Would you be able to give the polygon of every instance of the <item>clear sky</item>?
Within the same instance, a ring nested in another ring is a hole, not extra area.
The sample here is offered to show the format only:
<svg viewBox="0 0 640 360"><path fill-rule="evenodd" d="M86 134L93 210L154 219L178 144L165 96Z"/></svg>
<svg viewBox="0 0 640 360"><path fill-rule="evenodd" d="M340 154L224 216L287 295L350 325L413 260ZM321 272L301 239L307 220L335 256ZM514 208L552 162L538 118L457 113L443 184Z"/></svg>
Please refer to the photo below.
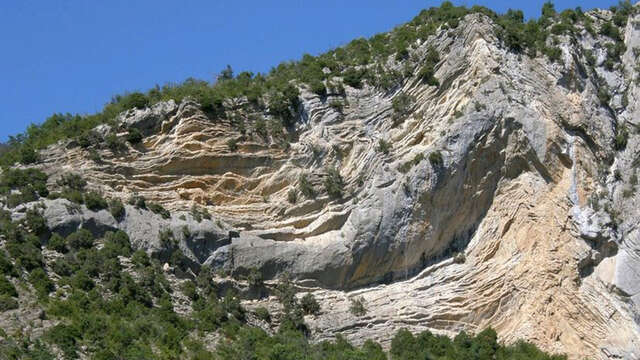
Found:
<svg viewBox="0 0 640 360"><path fill-rule="evenodd" d="M393 0L274 0L268 1L228 0L119 0L97 1L75 0L3 0L0 4L0 140L23 131L29 123L39 123L54 112L89 113L97 112L114 95L125 91L146 90L155 85L181 81L189 77L210 80L229 63L235 71L265 72L282 61L296 59L305 53L316 54L344 44L352 39L385 31L414 17L421 9L439 5L441 1ZM453 1L458 5L484 5L501 13L510 7L522 9L527 17L538 17L543 0L529 0L525 2L497 0ZM565 0L554 2L558 10L580 6L585 10L595 7L607 8L618 2L613 0Z"/></svg>

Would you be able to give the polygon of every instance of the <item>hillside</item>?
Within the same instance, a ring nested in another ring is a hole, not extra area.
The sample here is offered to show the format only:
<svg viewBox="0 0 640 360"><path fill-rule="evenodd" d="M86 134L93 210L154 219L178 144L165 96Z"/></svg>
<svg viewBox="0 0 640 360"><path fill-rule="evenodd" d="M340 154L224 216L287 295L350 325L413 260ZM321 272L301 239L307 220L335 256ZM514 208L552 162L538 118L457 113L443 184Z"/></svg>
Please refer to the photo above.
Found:
<svg viewBox="0 0 640 360"><path fill-rule="evenodd" d="M519 10L499 15L486 8L443 6L423 11L413 21L370 39L360 39L321 55L279 65L268 74L222 72L215 84L194 80L115 97L101 113L87 116L57 114L9 141L6 153L0 149L2 210L0 232L0 299L3 351L9 358L53 356L71 358L243 358L270 359L371 358L412 359L414 355L448 358L550 358L522 339L549 353L566 354L569 359L631 359L640 356L639 298L640 250L637 200L640 16L636 6L624 2L608 10L557 12L547 3L539 19L525 22Z"/></svg>

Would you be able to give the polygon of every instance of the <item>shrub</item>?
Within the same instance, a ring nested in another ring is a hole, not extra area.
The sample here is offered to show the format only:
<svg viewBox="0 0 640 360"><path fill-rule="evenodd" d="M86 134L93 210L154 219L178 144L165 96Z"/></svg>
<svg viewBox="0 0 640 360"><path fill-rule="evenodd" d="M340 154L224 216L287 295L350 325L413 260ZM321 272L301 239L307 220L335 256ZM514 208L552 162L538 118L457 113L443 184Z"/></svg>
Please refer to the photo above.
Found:
<svg viewBox="0 0 640 360"><path fill-rule="evenodd" d="M163 229L159 231L159 240L163 247L167 248L171 248L175 246L176 245L176 241L173 233L171 229Z"/></svg>
<svg viewBox="0 0 640 360"><path fill-rule="evenodd" d="M126 211L124 206L121 200L119 199L111 199L109 202L109 210L111 214L116 220L120 220L125 215Z"/></svg>
<svg viewBox="0 0 640 360"><path fill-rule="evenodd" d="M70 173L68 174L63 174L57 181L57 185L63 187L74 190L83 191L88 183L79 175L74 173Z"/></svg>
<svg viewBox="0 0 640 360"><path fill-rule="evenodd" d="M28 236L23 239L23 242L9 241L6 246L8 252L16 261L16 265L23 268L28 271L41 267L43 263L42 255L39 246L39 239L34 236Z"/></svg>
<svg viewBox="0 0 640 360"><path fill-rule="evenodd" d="M56 233L54 233L51 237L48 242L48 248L52 250L56 251L60 253L65 253L67 252L66 241L63 237Z"/></svg>
<svg viewBox="0 0 640 360"><path fill-rule="evenodd" d="M601 26L599 33L602 35L607 36L616 41L621 41L622 37L619 30L615 25L608 21Z"/></svg>
<svg viewBox="0 0 640 360"><path fill-rule="evenodd" d="M109 134L111 135L106 136L105 141L107 148L109 149L115 154L121 153L127 149L126 145L119 137L114 134Z"/></svg>
<svg viewBox="0 0 640 360"><path fill-rule="evenodd" d="M415 101L414 97L401 92L392 100L392 108L394 113L393 115L394 121L404 116L408 115L411 107Z"/></svg>
<svg viewBox="0 0 640 360"><path fill-rule="evenodd" d="M148 106L150 102L148 97L142 93L138 92L134 92L129 94L124 95L120 101L124 109L143 109Z"/></svg>
<svg viewBox="0 0 640 360"><path fill-rule="evenodd" d="M29 146L23 146L20 151L19 156L19 162L23 164L24 165L28 165L36 163L40 160L39 154L31 147Z"/></svg>
<svg viewBox="0 0 640 360"><path fill-rule="evenodd" d="M320 313L320 306L316 299L315 298L312 293L307 293L302 297L300 302L303 312L307 315L316 315Z"/></svg>
<svg viewBox="0 0 640 360"><path fill-rule="evenodd" d="M232 138L227 141L227 146L231 152L235 152L238 148L237 144L237 140L233 138Z"/></svg>
<svg viewBox="0 0 640 360"><path fill-rule="evenodd" d="M131 127L128 131L127 137L127 141L133 145L141 143L143 139L143 135L140 131L139 129Z"/></svg>
<svg viewBox="0 0 640 360"><path fill-rule="evenodd" d="M442 155L440 151L434 151L429 154L429 160L432 166L435 167L441 167L444 163Z"/></svg>
<svg viewBox="0 0 640 360"><path fill-rule="evenodd" d="M627 145L629 134L628 129L624 126L622 126L618 131L616 135L615 140L614 146L616 150L621 151L625 149Z"/></svg>
<svg viewBox="0 0 640 360"><path fill-rule="evenodd" d="M247 277L247 280L251 288L261 288L263 285L263 276L260 270L256 268L251 268Z"/></svg>
<svg viewBox="0 0 640 360"><path fill-rule="evenodd" d="M15 309L18 309L19 305L16 299L6 295L0 295L0 312L4 312Z"/></svg>
<svg viewBox="0 0 640 360"><path fill-rule="evenodd" d="M149 258L147 254L144 250L136 250L132 255L132 256L131 260L134 265L141 267L147 267L151 265L150 259Z"/></svg>
<svg viewBox="0 0 640 360"><path fill-rule="evenodd" d="M365 305L365 301L363 297L359 297L355 298L350 299L350 312L355 316L356 316L360 317L365 315L367 311Z"/></svg>
<svg viewBox="0 0 640 360"><path fill-rule="evenodd" d="M376 149L378 151L386 155L388 155L392 147L391 144L383 139L379 139L378 146Z"/></svg>
<svg viewBox="0 0 640 360"><path fill-rule="evenodd" d="M600 86L598 90L598 98L602 106L608 106L611 97L609 93L609 90L607 86Z"/></svg>
<svg viewBox="0 0 640 360"><path fill-rule="evenodd" d="M358 89L362 88L362 81L366 72L365 70L357 70L354 68L350 68L342 73L344 83L354 88Z"/></svg>
<svg viewBox="0 0 640 360"><path fill-rule="evenodd" d="M193 301L195 301L198 297L198 295L196 287L193 281L184 281L180 286L181 292L188 298Z"/></svg>
<svg viewBox="0 0 640 360"><path fill-rule="evenodd" d="M309 85L312 92L322 97L326 96L327 94L327 90L323 82L319 80L312 80Z"/></svg>
<svg viewBox="0 0 640 360"><path fill-rule="evenodd" d="M18 297L18 293L16 289L12 283L3 275L0 275L0 295L8 296L13 297Z"/></svg>
<svg viewBox="0 0 640 360"><path fill-rule="evenodd" d="M298 193L296 189L290 189L287 194L287 199L289 203L294 204L297 202L298 197Z"/></svg>
<svg viewBox="0 0 640 360"><path fill-rule="evenodd" d="M73 272L73 267L69 263L66 258L59 258L53 263L52 268L53 271L60 276L70 276Z"/></svg>
<svg viewBox="0 0 640 360"><path fill-rule="evenodd" d="M330 107L337 112L342 113L344 109L344 102L340 100L332 100L329 104Z"/></svg>
<svg viewBox="0 0 640 360"><path fill-rule="evenodd" d="M30 272L29 278L29 282L32 284L40 298L46 298L50 292L54 290L55 287L54 284L42 268L37 268Z"/></svg>
<svg viewBox="0 0 640 360"><path fill-rule="evenodd" d="M308 199L312 199L316 197L316 192L312 185L307 178L306 174L301 174L299 178L299 188L301 193Z"/></svg>
<svg viewBox="0 0 640 360"><path fill-rule="evenodd" d="M84 202L87 208L93 211L99 211L108 208L108 203L99 193L95 192L89 192L84 195Z"/></svg>
<svg viewBox="0 0 640 360"><path fill-rule="evenodd" d="M269 323L271 322L271 316L269 312L269 310L264 307L259 307L254 310L254 313L257 318Z"/></svg>
<svg viewBox="0 0 640 360"><path fill-rule="evenodd" d="M136 195L133 195L128 201L129 205L134 206L138 209L147 209L146 200L144 197Z"/></svg>
<svg viewBox="0 0 640 360"><path fill-rule="evenodd" d="M437 78L435 78L435 67L440 60L438 52L432 47L430 47L427 52L424 64L420 69L418 73L418 78L425 83L431 86L439 86L439 82Z"/></svg>
<svg viewBox="0 0 640 360"><path fill-rule="evenodd" d="M94 238L91 232L85 229L78 229L77 231L71 234L67 237L66 241L69 247L74 250L85 249L91 248L94 242Z"/></svg>
<svg viewBox="0 0 640 360"><path fill-rule="evenodd" d="M339 171L335 168L331 167L326 170L327 174L324 181L325 189L331 198L341 198L342 196L343 190L345 186L343 179Z"/></svg>
<svg viewBox="0 0 640 360"><path fill-rule="evenodd" d="M95 284L89 276L84 270L79 270L81 271L76 272L71 281L71 285L76 289L85 290L83 291L88 291L94 288Z"/></svg>
<svg viewBox="0 0 640 360"><path fill-rule="evenodd" d="M48 233L49 229L46 221L42 215L37 210L33 209L29 209L26 214L25 219L25 223L30 232L38 236L41 236Z"/></svg>
<svg viewBox="0 0 640 360"><path fill-rule="evenodd" d="M161 205L159 204L153 203L149 203L148 205L147 203L147 208L154 213L160 215L163 219L167 219L171 218L171 216L170 212Z"/></svg>
<svg viewBox="0 0 640 360"><path fill-rule="evenodd" d="M15 268L11 262L7 257L4 251L0 250L0 274L6 275L9 276L17 276L17 272Z"/></svg>

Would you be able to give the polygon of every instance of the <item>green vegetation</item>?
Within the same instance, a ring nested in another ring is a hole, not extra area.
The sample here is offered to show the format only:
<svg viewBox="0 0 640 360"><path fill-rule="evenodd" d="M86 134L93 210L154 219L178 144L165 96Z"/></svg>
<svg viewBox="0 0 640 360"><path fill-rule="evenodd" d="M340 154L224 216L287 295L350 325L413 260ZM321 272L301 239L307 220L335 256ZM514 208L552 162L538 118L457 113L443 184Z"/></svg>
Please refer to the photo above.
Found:
<svg viewBox="0 0 640 360"><path fill-rule="evenodd" d="M299 178L299 188L301 193L308 199L312 199L316 197L316 192L312 185L307 178L307 174L301 174Z"/></svg>
<svg viewBox="0 0 640 360"><path fill-rule="evenodd" d="M193 205L191 209L191 214L194 219L199 223L204 219L211 220L211 216L206 208L200 208L195 205Z"/></svg>
<svg viewBox="0 0 640 360"><path fill-rule="evenodd" d="M411 108L415 102L415 98L402 92L401 92L392 99L393 118L395 124L402 118L406 116L410 113Z"/></svg>
<svg viewBox="0 0 640 360"><path fill-rule="evenodd" d="M300 303L302 310L303 311L305 315L318 315L320 312L320 305L315 298L312 293L307 293L301 298Z"/></svg>
<svg viewBox="0 0 640 360"><path fill-rule="evenodd" d="M108 208L108 203L99 193L95 192L87 192L84 196L84 203L87 208L93 211L99 211Z"/></svg>
<svg viewBox="0 0 640 360"><path fill-rule="evenodd" d="M298 196L298 191L295 189L290 189L287 194L287 199L289 203L294 204L297 202Z"/></svg>
<svg viewBox="0 0 640 360"><path fill-rule="evenodd" d="M324 180L325 189L330 197L335 198L342 198L343 192L345 186L344 181L340 173L335 167L330 167L325 170L327 174Z"/></svg>
<svg viewBox="0 0 640 360"><path fill-rule="evenodd" d="M625 149L626 148L629 136L629 132L625 126L621 126L618 130L616 135L615 140L614 146L616 150L621 151Z"/></svg>
<svg viewBox="0 0 640 360"><path fill-rule="evenodd" d="M424 159L424 155L421 153L417 153L412 160L406 162L399 167L399 171L403 173L407 173L413 166L417 165Z"/></svg>
<svg viewBox="0 0 640 360"><path fill-rule="evenodd" d="M392 147L390 143L381 138L378 142L378 146L377 146L376 150L386 155L388 155Z"/></svg>
<svg viewBox="0 0 640 360"><path fill-rule="evenodd" d="M432 166L437 168L442 166L444 163L442 155L440 151L434 151L429 154L429 160L432 165Z"/></svg>
<svg viewBox="0 0 640 360"><path fill-rule="evenodd" d="M136 128L130 128L127 135L127 141L133 145L141 143L143 139L143 134Z"/></svg>
<svg viewBox="0 0 640 360"><path fill-rule="evenodd" d="M170 212L161 205L156 203L146 203L146 207L151 211L156 214L160 215L163 219L169 219L172 217L171 216Z"/></svg>
<svg viewBox="0 0 640 360"><path fill-rule="evenodd" d="M9 208L13 208L21 204L38 200L41 197L45 197L49 195L47 184L48 176L39 170L35 169L7 169L0 177L0 196L7 196L7 201L6 203Z"/></svg>
<svg viewBox="0 0 640 360"><path fill-rule="evenodd" d="M360 297L358 297L350 299L350 311L354 316L361 317L365 315L366 315L367 310L366 309L365 302L364 298Z"/></svg>
<svg viewBox="0 0 640 360"><path fill-rule="evenodd" d="M121 200L119 199L111 199L108 204L111 215L117 220L121 220L125 214L126 210Z"/></svg>

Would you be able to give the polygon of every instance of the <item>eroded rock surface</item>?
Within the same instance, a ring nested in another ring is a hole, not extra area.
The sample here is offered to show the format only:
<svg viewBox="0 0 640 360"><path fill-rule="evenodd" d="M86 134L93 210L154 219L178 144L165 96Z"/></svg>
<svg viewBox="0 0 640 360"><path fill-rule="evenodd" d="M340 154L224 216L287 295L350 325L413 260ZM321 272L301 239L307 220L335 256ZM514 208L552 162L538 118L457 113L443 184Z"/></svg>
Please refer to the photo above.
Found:
<svg viewBox="0 0 640 360"><path fill-rule="evenodd" d="M583 31L576 42L557 36L563 57L555 64L544 57L532 58L507 51L496 38L490 18L477 14L467 16L457 29L442 30L416 47L420 57L433 45L441 55L436 74L441 86L428 86L415 77L388 94L367 86L362 89L346 88L348 104L342 112L329 105L338 94L322 98L301 87L302 115L295 129L297 137L286 149L254 134L244 137L225 120L210 120L193 101L159 103L150 109L129 111L118 119L126 127L136 127L147 135L142 144L118 155L103 150L101 163L92 162L84 149L59 145L43 151L43 169L55 178L66 172L79 172L94 189L123 200L137 193L172 210L171 220L127 206L127 217L119 222L106 212L68 211L63 199L45 203L50 226L62 232L81 226L101 231L113 228L127 230L137 247L161 252L157 234L164 226L179 234L185 225L193 236L179 241L192 261L241 274L258 267L269 280L287 272L300 282L302 291L313 291L324 308L321 315L308 318L315 339L324 339L338 332L357 343L370 337L383 342L399 328L450 333L493 326L505 342L525 338L549 351L568 353L571 358L640 358L640 234L638 228L638 196L630 177L635 176L640 138L636 133L640 105L634 49L640 45L640 16L630 19L624 34L627 50L623 57L624 69L585 68L585 49L591 50L602 63L607 39ZM341 200L329 197L322 186L330 166L338 168L345 183ZM300 195L295 205L287 201L289 190L298 188L303 173L319 195L312 199ZM416 100L400 122L393 118L392 99L404 93ZM363 295L367 305L367 316L355 317L349 313L350 298ZM195 222L188 211L195 204L207 208L215 220ZM625 149L615 149L615 137L624 126L631 132ZM606 85L612 100L602 105L597 92ZM392 144L388 154L377 150L381 139ZM596 25L609 14L591 13ZM437 151L442 155L442 163L428 159ZM454 253L464 253L465 262L452 260ZM258 301L274 309L273 298ZM240 237L229 239L228 230L238 231ZM237 149L231 150L227 141L237 140Z"/></svg>

